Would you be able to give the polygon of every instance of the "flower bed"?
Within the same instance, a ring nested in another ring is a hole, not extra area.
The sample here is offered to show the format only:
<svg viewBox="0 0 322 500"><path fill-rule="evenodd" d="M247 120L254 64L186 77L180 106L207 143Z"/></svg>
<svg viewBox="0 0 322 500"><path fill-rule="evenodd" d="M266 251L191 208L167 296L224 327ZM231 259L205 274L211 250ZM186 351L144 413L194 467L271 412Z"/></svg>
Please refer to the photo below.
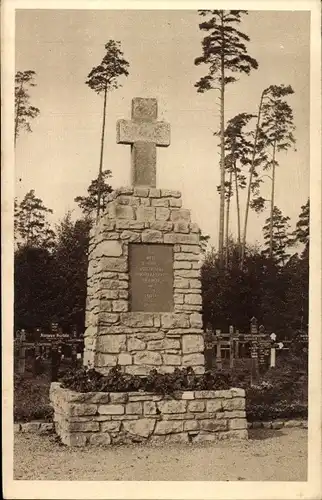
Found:
<svg viewBox="0 0 322 500"><path fill-rule="evenodd" d="M171 396L162 394L139 391L121 392L76 392L62 387L61 383L52 383L50 390L50 400L54 410L55 429L64 444L72 446L123 444L134 442L149 442L153 443L168 442L191 442L214 441L224 439L248 439L248 434L245 407L245 390L234 388L226 390L202 390L174 392Z"/></svg>

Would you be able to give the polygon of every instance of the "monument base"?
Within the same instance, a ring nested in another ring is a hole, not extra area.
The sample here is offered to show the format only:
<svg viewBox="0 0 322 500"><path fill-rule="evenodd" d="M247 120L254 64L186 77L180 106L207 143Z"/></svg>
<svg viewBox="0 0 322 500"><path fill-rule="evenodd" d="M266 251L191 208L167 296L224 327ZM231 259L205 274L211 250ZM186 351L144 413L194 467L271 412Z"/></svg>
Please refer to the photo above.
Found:
<svg viewBox="0 0 322 500"><path fill-rule="evenodd" d="M78 393L67 389L63 389L59 383L52 383L50 390L50 400L54 410L55 429L62 442L68 446L107 445L138 443L191 442L216 441L230 439L248 439L248 434L245 407L245 393L244 389L232 388L228 390L209 391L188 391L177 393L173 397L150 393L139 392L117 393Z"/></svg>
<svg viewBox="0 0 322 500"><path fill-rule="evenodd" d="M181 192L145 187L119 188L109 195L106 209L99 222L92 230L89 249L88 288L87 293L84 365L94 368L104 374L113 366L118 364L125 373L142 376L148 374L153 367L160 372L172 372L177 368L192 366L196 374L204 374L204 344L201 313L202 303L200 273L200 231L198 226L190 220L190 211L182 208Z"/></svg>

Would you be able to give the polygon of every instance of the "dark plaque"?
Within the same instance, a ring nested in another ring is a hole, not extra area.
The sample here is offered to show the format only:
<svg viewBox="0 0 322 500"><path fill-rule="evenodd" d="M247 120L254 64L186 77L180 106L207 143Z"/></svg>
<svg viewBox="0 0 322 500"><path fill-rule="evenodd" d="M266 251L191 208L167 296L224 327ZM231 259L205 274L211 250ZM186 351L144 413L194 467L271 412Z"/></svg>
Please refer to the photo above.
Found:
<svg viewBox="0 0 322 500"><path fill-rule="evenodd" d="M173 246L162 244L129 244L129 251L130 287L130 311L155 312L173 312Z"/></svg>

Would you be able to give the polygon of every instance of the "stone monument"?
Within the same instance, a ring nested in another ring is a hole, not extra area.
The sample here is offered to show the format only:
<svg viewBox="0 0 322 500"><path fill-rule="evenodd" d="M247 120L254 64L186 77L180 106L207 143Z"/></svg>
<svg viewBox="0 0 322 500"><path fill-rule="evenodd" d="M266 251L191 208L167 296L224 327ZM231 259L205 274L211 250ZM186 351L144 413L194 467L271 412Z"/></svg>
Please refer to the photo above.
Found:
<svg viewBox="0 0 322 500"><path fill-rule="evenodd" d="M90 235L84 364L104 373L117 364L128 374L147 375L154 367L160 372L171 372L175 369L190 366L199 374L204 373L204 345L201 310L200 251L200 231L198 226L191 221L189 210L182 208L181 192L156 188L156 146L167 147L170 143L170 125L157 120L157 99L133 98L132 103L132 120L118 120L117 127L117 143L131 145L132 186L115 190L109 195L106 209Z"/></svg>

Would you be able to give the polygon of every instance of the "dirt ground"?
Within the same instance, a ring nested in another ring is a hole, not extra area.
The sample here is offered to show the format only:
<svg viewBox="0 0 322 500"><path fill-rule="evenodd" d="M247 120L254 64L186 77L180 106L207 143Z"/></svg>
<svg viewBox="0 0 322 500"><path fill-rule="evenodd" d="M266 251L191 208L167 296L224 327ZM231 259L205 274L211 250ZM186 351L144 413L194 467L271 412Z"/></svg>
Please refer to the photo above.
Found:
<svg viewBox="0 0 322 500"><path fill-rule="evenodd" d="M98 448L69 448L56 442L54 436L45 436L19 433L15 434L14 467L14 480L73 480L118 481L234 481L240 480L253 481L307 481L307 430L298 428L286 428L281 430L249 430L249 441L208 443L188 445L184 444L155 446L146 446L140 445Z"/></svg>

